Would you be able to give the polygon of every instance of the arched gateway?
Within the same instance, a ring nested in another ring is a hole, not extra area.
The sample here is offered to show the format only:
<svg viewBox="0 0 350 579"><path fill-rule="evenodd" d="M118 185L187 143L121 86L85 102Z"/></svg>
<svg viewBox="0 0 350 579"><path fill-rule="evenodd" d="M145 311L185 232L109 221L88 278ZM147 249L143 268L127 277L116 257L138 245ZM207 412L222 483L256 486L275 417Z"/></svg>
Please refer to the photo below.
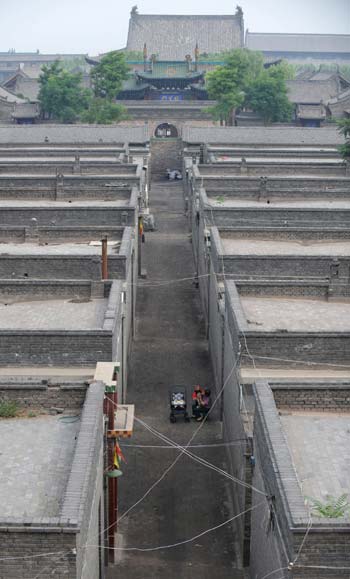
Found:
<svg viewBox="0 0 350 579"><path fill-rule="evenodd" d="M161 123L163 124L158 125L155 131L155 137L160 138L177 138L178 136L178 132L177 128L173 125L168 123Z"/></svg>

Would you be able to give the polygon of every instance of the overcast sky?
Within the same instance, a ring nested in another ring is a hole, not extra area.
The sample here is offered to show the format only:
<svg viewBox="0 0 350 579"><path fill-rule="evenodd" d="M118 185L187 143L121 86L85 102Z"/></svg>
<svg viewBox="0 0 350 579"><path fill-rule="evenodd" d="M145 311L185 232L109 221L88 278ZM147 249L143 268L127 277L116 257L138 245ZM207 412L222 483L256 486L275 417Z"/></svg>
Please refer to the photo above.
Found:
<svg viewBox="0 0 350 579"><path fill-rule="evenodd" d="M229 0L220 0L216 2L199 0L176 0L172 2L157 0L92 0L0 0L0 21L1 25L0 52L14 47L18 52L39 50L43 53L83 53L96 54L125 46L127 37L129 14L133 5L137 2L140 14L229 14L234 12L236 3ZM238 0L244 11L245 27L252 32L298 32L350 34L350 0Z"/></svg>

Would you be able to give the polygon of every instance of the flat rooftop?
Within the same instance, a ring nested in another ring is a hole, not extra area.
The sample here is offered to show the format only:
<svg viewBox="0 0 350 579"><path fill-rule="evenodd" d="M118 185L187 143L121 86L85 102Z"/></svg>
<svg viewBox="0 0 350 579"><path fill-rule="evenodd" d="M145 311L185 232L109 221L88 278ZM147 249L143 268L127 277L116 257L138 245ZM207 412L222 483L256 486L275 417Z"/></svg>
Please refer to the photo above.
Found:
<svg viewBox="0 0 350 579"><path fill-rule="evenodd" d="M223 233L220 233L221 242L223 247L224 253L231 256L242 255L257 255L261 256L272 255L290 255L313 256L350 256L350 240L343 240L339 239L315 240L306 239L300 240L293 240L279 239L277 234L275 240L267 239L263 237L245 238L234 238L227 236Z"/></svg>
<svg viewBox="0 0 350 579"><path fill-rule="evenodd" d="M285 165L294 164L298 164L307 166L310 165L317 164L321 165L326 164L338 165L342 166L344 162L341 158L327 157L292 157L278 156L278 150L276 156L273 156L266 157L249 155L248 157L244 156L233 156L223 155L214 157L214 163L241 163L243 158L248 166L251 164L264 164L268 165L273 164ZM208 166L208 171L210 170Z"/></svg>
<svg viewBox="0 0 350 579"><path fill-rule="evenodd" d="M0 520L4 518L43 517L54 517L59 515L74 455L76 437L79 431L80 423L79 419L45 415L31 418L0 419L0 437L1 441L0 464L1 475L0 480Z"/></svg>
<svg viewBox="0 0 350 579"><path fill-rule="evenodd" d="M309 152L313 153L317 156L318 153L323 152L335 153L339 154L337 147L321 147L323 146L315 147L309 146L305 147L301 146L292 146L288 147L284 146L267 147L254 145L244 145L244 147L241 145L231 145L227 146L219 145L214 146L212 145L208 147L209 152L213 154L213 153L217 152L221 153L225 152L225 155L218 155L220 156L228 158L229 154L236 151L241 154L242 148L250 153L265 152L271 152L278 153L282 152L287 153L297 153L301 152L305 153Z"/></svg>
<svg viewBox="0 0 350 579"><path fill-rule="evenodd" d="M88 243L81 243L77 242L71 243L50 243L46 244L28 243L0 243L0 258L6 256L27 255L54 256L58 255L81 256L101 256L101 241L95 240ZM117 241L108 241L107 246L109 255L115 255L119 254L121 242Z"/></svg>
<svg viewBox="0 0 350 579"><path fill-rule="evenodd" d="M263 331L272 331L285 330L295 332L321 332L334 331L339 332L350 331L350 299L339 301L341 302L331 301L327 302L323 299L311 298L256 297L248 296L240 296L241 304L250 330Z"/></svg>
<svg viewBox="0 0 350 579"><path fill-rule="evenodd" d="M240 196L239 198L231 197L216 195L208 195L209 201L213 207L224 208L240 208L238 209L247 208L271 208L288 209L293 208L326 209L350 209L350 200L345 199L341 200L338 199L333 201L326 197L319 196L319 198L310 200L306 199L301 190L298 194L300 196L286 200L278 197L278 193L266 194L266 198L260 201L247 197L247 198Z"/></svg>
<svg viewBox="0 0 350 579"><path fill-rule="evenodd" d="M37 299L20 297L21 301L11 301L11 298L2 298L0 302L0 330L67 330L65 331L95 330L102 329L104 319L104 315L107 308L108 299L94 299L90 300L78 299Z"/></svg>
<svg viewBox="0 0 350 579"><path fill-rule="evenodd" d="M61 163L65 164L69 163L73 163L76 161L75 156L65 155L67 156L29 156L0 156L0 165L5 164L30 164ZM87 164L90 162L95 164L105 162L119 167L120 163L116 161L116 158L111 156L93 156L85 155L79 158L81 164ZM116 154L120 152L116 150ZM100 150L103 154L103 149Z"/></svg>
<svg viewBox="0 0 350 579"><path fill-rule="evenodd" d="M290 450L302 493L306 497L310 497L321 500L325 500L328 494L337 497L345 493L349 496L350 490L350 413L306 412L287 411L279 413L286 440Z"/></svg>
<svg viewBox="0 0 350 579"><path fill-rule="evenodd" d="M83 381L88 380L92 380L96 370L96 366L77 367L69 366L11 366L9 365L5 367L0 367L0 380L8 376L12 378L18 377L19 378L26 378L35 380L37 378L43 379L44 378L65 378L74 377Z"/></svg>
<svg viewBox="0 0 350 579"><path fill-rule="evenodd" d="M59 208L80 207L94 207L98 206L103 207L124 207L129 205L129 198L117 199L110 200L110 199L105 200L101 194L94 199L88 201L78 197L72 191L72 200L60 201L42 199L30 200L0 200L0 210L3 208L31 208L35 209L46 208L56 209Z"/></svg>
<svg viewBox="0 0 350 579"><path fill-rule="evenodd" d="M334 380L350 379L350 364L346 365L336 364L333 368L331 364L323 366L320 364L307 365L307 363L299 364L298 367L291 367L271 368L264 366L259 366L259 362L257 358L255 367L240 367L240 382L243 384L251 384L260 379L268 380L271 384L274 380L280 382L284 380L293 381L305 381L314 383L321 380L325 380L329 381ZM245 359L241 360L244 364Z"/></svg>

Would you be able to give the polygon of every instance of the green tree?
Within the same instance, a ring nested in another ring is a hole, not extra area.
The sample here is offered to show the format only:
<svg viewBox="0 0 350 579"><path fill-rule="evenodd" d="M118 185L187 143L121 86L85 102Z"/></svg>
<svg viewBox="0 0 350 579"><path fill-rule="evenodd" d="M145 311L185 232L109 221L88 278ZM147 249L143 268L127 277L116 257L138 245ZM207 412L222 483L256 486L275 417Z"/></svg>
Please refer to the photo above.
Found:
<svg viewBox="0 0 350 579"><path fill-rule="evenodd" d="M291 103L288 98L286 82L286 78L290 78L291 70L282 63L262 70L258 76L252 81L247 91L245 105L262 116L265 125L274 122L281 122L290 121L293 108Z"/></svg>
<svg viewBox="0 0 350 579"><path fill-rule="evenodd" d="M237 49L225 56L225 64L206 74L206 83L209 97L217 101L217 105L211 109L215 118L220 118L229 124L233 124L236 109L241 106L245 101L247 91L254 78L263 71L263 54L246 49Z"/></svg>
<svg viewBox="0 0 350 579"><path fill-rule="evenodd" d="M81 86L81 73L73 74L63 69L58 61L50 65L43 67L39 80L40 88L38 98L42 113L46 118L58 120L65 123L75 122L79 117L82 111L88 107L90 95L91 92Z"/></svg>
<svg viewBox="0 0 350 579"><path fill-rule="evenodd" d="M109 124L127 119L128 117L126 108L120 104L114 103L107 99L96 98L91 100L89 108L81 115L81 119L83 122L100 124Z"/></svg>
<svg viewBox="0 0 350 579"><path fill-rule="evenodd" d="M94 90L95 96L101 98L107 98L111 100L115 99L122 87L123 80L128 79L129 69L126 62L124 53L117 51L112 51L102 57L100 62L95 66L90 74Z"/></svg>
<svg viewBox="0 0 350 579"><path fill-rule="evenodd" d="M346 119L342 119L337 122L339 130L343 135L345 139L345 143L339 147L340 152L344 159L345 160L346 160L350 159L350 118L344 118Z"/></svg>

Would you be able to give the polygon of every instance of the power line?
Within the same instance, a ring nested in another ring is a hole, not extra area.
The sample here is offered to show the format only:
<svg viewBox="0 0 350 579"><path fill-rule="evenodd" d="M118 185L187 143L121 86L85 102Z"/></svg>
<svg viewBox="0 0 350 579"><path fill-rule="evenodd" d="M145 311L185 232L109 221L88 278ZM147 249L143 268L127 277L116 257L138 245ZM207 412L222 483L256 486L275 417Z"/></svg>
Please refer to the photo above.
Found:
<svg viewBox="0 0 350 579"><path fill-rule="evenodd" d="M190 543L204 536L225 526L236 519L243 515L256 509L260 506L266 502L261 500L261 502L245 510L221 523L206 530L188 539L183 540L175 543L153 547L115 547L111 550L124 551L129 551L150 552L174 548L186 544ZM92 547L101 547L98 545L85 545L85 548ZM107 546L101 546L106 549L111 549Z"/></svg>

